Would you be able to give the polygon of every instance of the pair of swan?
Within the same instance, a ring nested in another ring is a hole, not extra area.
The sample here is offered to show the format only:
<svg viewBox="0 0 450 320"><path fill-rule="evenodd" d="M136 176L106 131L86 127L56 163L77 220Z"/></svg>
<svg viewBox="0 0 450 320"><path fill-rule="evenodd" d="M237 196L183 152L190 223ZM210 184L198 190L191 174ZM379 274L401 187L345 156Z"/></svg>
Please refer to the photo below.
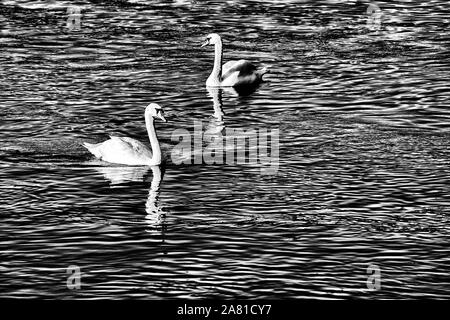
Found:
<svg viewBox="0 0 450 320"><path fill-rule="evenodd" d="M110 139L98 144L83 143L84 147L88 149L95 157L101 160L112 163L136 166L153 166L161 164L161 151L154 125L155 118L159 118L166 123L162 107L155 103L151 103L146 107L144 115L147 130L150 142L151 149L139 141L128 137L124 137L110 136ZM206 87L225 87L254 86L261 82L263 75L267 72L267 68L258 69L253 64L246 60L230 61L222 65L223 47L221 38L218 34L214 33L208 35L202 46L211 45L215 45L215 57L213 70L206 82Z"/></svg>

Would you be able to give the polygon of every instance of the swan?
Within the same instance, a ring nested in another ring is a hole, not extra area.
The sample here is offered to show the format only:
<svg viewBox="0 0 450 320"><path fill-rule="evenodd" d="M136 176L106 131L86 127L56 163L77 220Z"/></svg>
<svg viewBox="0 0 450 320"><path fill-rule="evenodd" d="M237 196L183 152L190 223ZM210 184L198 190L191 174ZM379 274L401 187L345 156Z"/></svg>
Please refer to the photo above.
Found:
<svg viewBox="0 0 450 320"><path fill-rule="evenodd" d="M215 55L214 66L211 74L206 81L206 87L231 87L243 85L256 85L262 81L262 76L269 70L266 68L258 69L250 62L246 60L229 61L222 66L222 57L223 53L222 46L222 40L219 34L214 33L207 35L205 42L200 46L203 47L209 45L215 45Z"/></svg>
<svg viewBox="0 0 450 320"><path fill-rule="evenodd" d="M163 122L167 122L164 116L161 106L155 103L151 103L146 108L144 113L147 131L149 136L151 150L143 143L134 139L127 137L110 136L110 139L98 144L83 143L84 147L88 149L94 156L101 160L112 163L139 166L150 166L159 165L161 162L161 150L154 126L154 118L159 117Z"/></svg>

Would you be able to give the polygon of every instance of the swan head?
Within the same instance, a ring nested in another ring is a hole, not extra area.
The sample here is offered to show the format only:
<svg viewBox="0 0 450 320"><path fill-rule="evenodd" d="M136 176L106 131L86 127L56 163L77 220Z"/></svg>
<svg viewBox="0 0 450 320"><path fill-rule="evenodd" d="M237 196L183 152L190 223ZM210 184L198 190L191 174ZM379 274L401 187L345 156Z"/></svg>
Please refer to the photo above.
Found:
<svg viewBox="0 0 450 320"><path fill-rule="evenodd" d="M146 107L145 112L145 114L150 116L154 118L158 118L162 120L163 122L167 122L167 121L164 116L164 112L161 106L155 103L151 103Z"/></svg>
<svg viewBox="0 0 450 320"><path fill-rule="evenodd" d="M221 43L221 39L220 35L216 33L212 33L207 35L205 40L201 46L202 47L206 46L207 45L214 45L220 43Z"/></svg>

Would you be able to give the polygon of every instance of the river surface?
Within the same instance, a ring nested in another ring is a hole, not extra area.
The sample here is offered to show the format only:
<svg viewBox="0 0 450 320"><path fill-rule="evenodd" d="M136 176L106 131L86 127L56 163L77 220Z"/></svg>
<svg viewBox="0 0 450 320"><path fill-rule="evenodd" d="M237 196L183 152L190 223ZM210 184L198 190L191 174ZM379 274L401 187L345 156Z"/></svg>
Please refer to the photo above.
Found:
<svg viewBox="0 0 450 320"><path fill-rule="evenodd" d="M446 1L380 1L376 4L365 1L75 1L0 1L0 297L31 298L143 298L302 298L325 299L348 298L450 298L450 113L449 109L450 47L450 4ZM273 172L264 172L259 165L231 163L178 163L172 159L173 133L180 129L194 134L198 130L215 136L230 129L279 131L279 163ZM166 160L160 167L122 167L97 160L80 145L83 141L100 142L112 135L127 136L149 143L143 119L144 109L151 101L162 105L169 123L155 122ZM219 32L224 42L224 59L247 59L271 69L255 92L208 91L204 84L213 66L213 47L199 47L206 34ZM72 277L81 271L80 289Z"/></svg>

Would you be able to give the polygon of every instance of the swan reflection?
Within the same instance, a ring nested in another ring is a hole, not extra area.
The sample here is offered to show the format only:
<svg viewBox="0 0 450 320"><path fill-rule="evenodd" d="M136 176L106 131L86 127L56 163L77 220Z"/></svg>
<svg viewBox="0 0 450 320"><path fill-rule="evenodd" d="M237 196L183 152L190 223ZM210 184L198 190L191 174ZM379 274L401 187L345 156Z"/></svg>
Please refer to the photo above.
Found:
<svg viewBox="0 0 450 320"><path fill-rule="evenodd" d="M210 121L206 128L205 133L207 135L217 135L221 133L225 127L223 119L224 115L223 108L223 102L222 100L223 90L218 88L207 88L208 92L208 96L212 99L213 103L214 112Z"/></svg>
<svg viewBox="0 0 450 320"><path fill-rule="evenodd" d="M218 141L223 139L225 126L224 119L225 114L223 110L223 96L224 92L232 96L240 97L252 94L259 86L242 86L240 87L227 87L219 88L207 87L207 95L212 99L214 112L211 119L205 129L204 136L207 141Z"/></svg>
<svg viewBox="0 0 450 320"><path fill-rule="evenodd" d="M103 166L95 167L96 170L103 175L105 179L110 181L111 187L128 182L143 182L151 169L152 175L152 179L147 199L145 203L145 210L147 214L145 220L150 228L149 232L158 231L156 232L164 231L165 227L164 225L166 212L159 206L159 197L160 187L163 175L160 166L157 166L123 166L119 167L115 166Z"/></svg>
<svg viewBox="0 0 450 320"><path fill-rule="evenodd" d="M102 166L100 167L95 167L96 171L97 171L103 175L105 179L110 181L110 185L113 186L124 183L129 182L139 182L143 181L145 176L149 172L150 167L146 166Z"/></svg>
<svg viewBox="0 0 450 320"><path fill-rule="evenodd" d="M162 179L163 175L160 166L151 166L152 174L152 180L147 200L145 205L147 214L145 218L146 218L147 223L155 228L160 227L164 229L164 225L166 213L163 210L159 205L159 200L160 186Z"/></svg>
<svg viewBox="0 0 450 320"><path fill-rule="evenodd" d="M227 136L225 122L225 113L223 109L223 95L225 94L236 97L243 97L252 94L260 86L242 86L238 87L207 87L207 96L212 100L213 112L208 123L204 127L203 122L194 122L194 139L200 135L202 144L201 148L196 146L195 141L192 149L192 136L190 132L184 129L172 136L172 141L182 142L171 150L171 159L174 164L182 164L200 163L205 160L205 150L208 155L213 154L219 154L224 151L224 142Z"/></svg>

